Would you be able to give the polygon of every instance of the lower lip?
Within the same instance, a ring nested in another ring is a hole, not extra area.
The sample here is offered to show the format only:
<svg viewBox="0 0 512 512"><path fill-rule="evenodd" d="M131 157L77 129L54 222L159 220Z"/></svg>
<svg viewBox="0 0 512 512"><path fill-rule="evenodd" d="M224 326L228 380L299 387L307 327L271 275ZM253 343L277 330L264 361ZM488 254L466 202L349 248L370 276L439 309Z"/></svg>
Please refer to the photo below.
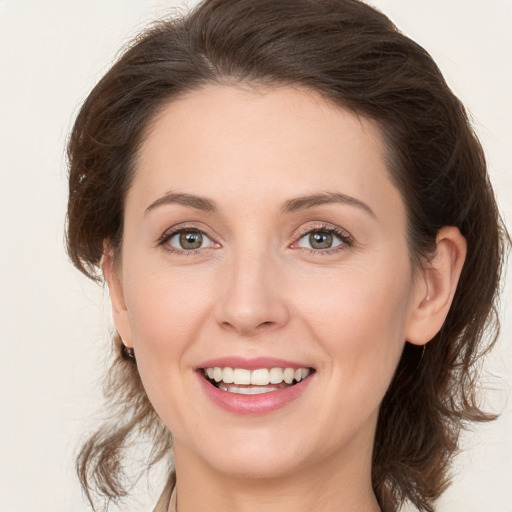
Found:
<svg viewBox="0 0 512 512"><path fill-rule="evenodd" d="M270 413L279 409L301 396L311 381L314 374L310 374L307 378L296 384L279 390L253 395L245 395L223 391L217 388L208 381L198 372L198 377L205 392L212 402L221 408L229 412L240 415L258 415Z"/></svg>

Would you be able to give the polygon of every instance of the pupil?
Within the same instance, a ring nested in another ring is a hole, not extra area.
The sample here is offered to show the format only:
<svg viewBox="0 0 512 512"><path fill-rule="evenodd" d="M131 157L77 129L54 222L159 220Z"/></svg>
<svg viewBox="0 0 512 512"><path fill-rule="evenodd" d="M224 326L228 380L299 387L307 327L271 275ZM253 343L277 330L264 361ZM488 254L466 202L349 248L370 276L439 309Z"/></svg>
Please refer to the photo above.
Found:
<svg viewBox="0 0 512 512"><path fill-rule="evenodd" d="M312 248L317 249L326 249L332 246L333 239L332 234L325 232L317 232L311 234L309 238L310 244Z"/></svg>
<svg viewBox="0 0 512 512"><path fill-rule="evenodd" d="M202 243L202 234L198 232L185 231L180 234L180 245L185 249L197 249L201 247Z"/></svg>

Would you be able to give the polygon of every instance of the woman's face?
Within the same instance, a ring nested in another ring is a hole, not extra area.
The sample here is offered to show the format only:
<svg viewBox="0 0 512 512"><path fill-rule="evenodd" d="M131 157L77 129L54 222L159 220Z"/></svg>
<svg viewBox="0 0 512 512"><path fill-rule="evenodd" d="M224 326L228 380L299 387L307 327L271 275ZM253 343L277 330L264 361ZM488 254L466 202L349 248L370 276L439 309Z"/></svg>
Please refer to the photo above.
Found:
<svg viewBox="0 0 512 512"><path fill-rule="evenodd" d="M251 476L275 476L321 468L326 471L369 465L379 405L391 380L414 319L413 309L421 297L410 261L406 237L406 214L401 196L392 183L385 163L383 142L376 124L328 103L312 92L284 87L267 90L225 86L207 86L169 104L153 122L138 155L135 177L126 199L124 233L120 265L110 283L116 325L125 343L134 348L141 377L154 408L173 434L176 459L221 473Z"/></svg>

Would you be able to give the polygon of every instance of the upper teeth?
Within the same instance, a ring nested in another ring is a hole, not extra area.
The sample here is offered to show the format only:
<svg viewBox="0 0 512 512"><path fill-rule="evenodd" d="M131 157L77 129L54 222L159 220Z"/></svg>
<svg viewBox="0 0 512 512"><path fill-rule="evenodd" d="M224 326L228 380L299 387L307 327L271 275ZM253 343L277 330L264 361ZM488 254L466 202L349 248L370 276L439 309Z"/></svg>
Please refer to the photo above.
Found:
<svg viewBox="0 0 512 512"><path fill-rule="evenodd" d="M277 367L268 369L264 368L252 370L227 367L210 367L204 369L205 374L211 379L217 382L223 382L227 384L233 383L237 385L259 385L264 386L270 384L279 384L283 382L290 385L294 380L298 382L307 377L311 371L307 368L281 368Z"/></svg>

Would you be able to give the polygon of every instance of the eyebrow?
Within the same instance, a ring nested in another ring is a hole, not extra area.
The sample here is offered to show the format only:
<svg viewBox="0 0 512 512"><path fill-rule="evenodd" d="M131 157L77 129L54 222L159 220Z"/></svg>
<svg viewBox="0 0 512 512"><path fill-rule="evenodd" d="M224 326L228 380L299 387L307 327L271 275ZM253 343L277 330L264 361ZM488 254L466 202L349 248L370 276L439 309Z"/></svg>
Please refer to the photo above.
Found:
<svg viewBox="0 0 512 512"><path fill-rule="evenodd" d="M217 209L214 202L208 199L194 195L183 193L177 193L169 192L152 203L146 208L145 213L146 214L152 210L160 206L170 204L179 204L197 209L202 211L215 212Z"/></svg>
<svg viewBox="0 0 512 512"><path fill-rule="evenodd" d="M372 209L365 203L360 200L342 193L332 192L324 192L316 194L302 196L286 201L281 208L281 213L289 213L315 207L326 204L339 203L360 208L376 219L376 216ZM145 209L145 214L158 207L163 205L174 204L178 204L209 212L216 212L217 208L215 204L212 200L202 197L190 194L169 192L152 203Z"/></svg>
<svg viewBox="0 0 512 512"><path fill-rule="evenodd" d="M365 203L360 200L342 193L330 192L324 192L317 194L303 196L286 201L281 209L282 213L288 213L306 209L325 204L339 203L360 208L376 219L376 216L372 209Z"/></svg>

